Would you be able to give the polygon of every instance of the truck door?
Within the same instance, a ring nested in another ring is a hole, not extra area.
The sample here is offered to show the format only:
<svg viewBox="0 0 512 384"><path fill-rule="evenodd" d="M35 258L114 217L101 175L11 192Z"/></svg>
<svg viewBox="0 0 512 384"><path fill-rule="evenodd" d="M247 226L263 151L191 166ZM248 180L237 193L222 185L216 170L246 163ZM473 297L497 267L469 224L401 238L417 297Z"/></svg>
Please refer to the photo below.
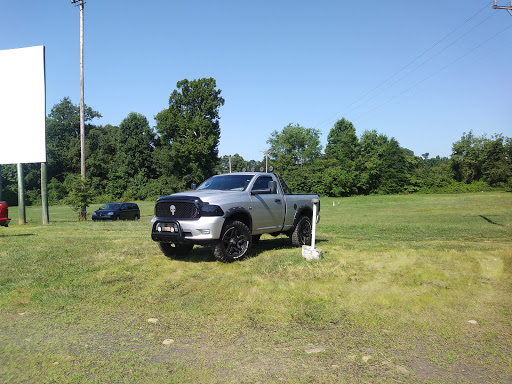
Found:
<svg viewBox="0 0 512 384"><path fill-rule="evenodd" d="M250 194L252 208L251 212L253 223L253 232L261 231L272 232L281 230L284 221L285 207L285 202L281 195L279 188L279 186L275 194L270 193ZM268 190L268 182L274 179L270 176L259 176L252 188L252 191L263 190Z"/></svg>

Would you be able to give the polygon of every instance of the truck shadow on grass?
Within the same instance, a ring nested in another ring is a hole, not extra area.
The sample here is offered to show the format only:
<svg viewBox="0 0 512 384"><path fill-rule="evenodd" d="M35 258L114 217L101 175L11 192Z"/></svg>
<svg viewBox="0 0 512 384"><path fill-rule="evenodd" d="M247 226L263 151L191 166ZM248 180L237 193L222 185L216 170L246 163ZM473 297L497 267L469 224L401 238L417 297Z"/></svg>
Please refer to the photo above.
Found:
<svg viewBox="0 0 512 384"><path fill-rule="evenodd" d="M278 237L276 238L266 238L254 243L245 258L245 260L257 257L262 253L269 251L274 251L295 249L300 253L302 248L292 246L290 239L287 237ZM176 257L177 256L169 258L186 262L198 263L207 262L217 262L209 246L196 246L190 253L184 256ZM328 240L321 239L316 239L316 245L326 242Z"/></svg>
<svg viewBox="0 0 512 384"><path fill-rule="evenodd" d="M279 237L275 238L269 238L263 239L253 244L253 246L251 250L252 256L257 256L257 254L267 251L283 249L296 249L300 250L300 247L294 247L291 243L290 238L286 237ZM322 243L328 241L326 240L317 238L315 241L316 244Z"/></svg>

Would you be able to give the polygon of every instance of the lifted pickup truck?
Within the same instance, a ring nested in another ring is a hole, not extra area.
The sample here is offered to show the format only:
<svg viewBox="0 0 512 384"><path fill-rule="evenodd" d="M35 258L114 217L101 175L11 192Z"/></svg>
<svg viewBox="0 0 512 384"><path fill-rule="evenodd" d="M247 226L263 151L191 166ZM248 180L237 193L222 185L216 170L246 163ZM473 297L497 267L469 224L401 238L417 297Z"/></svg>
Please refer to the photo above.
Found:
<svg viewBox="0 0 512 384"><path fill-rule="evenodd" d="M317 195L293 194L279 174L256 172L243 172L218 175L212 177L190 191L160 197L156 203L154 216L151 221L152 231L152 240L156 241L164 255L171 257L185 255L197 244L210 246L216 259L222 262L232 262L244 258L254 242L258 241L261 235L267 233L276 236L282 233L290 237L294 246L310 245L313 215L313 206L312 199L318 199ZM319 220L318 214L315 220Z"/></svg>
<svg viewBox="0 0 512 384"><path fill-rule="evenodd" d="M8 217L8 206L6 202L0 201L0 226L3 226L7 227L11 219L9 218Z"/></svg>

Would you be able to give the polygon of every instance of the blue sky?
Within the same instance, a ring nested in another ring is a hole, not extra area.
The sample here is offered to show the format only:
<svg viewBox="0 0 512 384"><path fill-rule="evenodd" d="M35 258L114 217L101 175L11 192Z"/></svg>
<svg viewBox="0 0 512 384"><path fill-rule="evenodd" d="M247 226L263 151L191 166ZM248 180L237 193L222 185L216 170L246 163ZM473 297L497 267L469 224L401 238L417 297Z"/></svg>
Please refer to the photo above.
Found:
<svg viewBox="0 0 512 384"><path fill-rule="evenodd" d="M226 102L220 110L221 139L219 155L239 154L246 159L261 159L271 132L292 123L320 130L323 147L336 120L344 117L353 122L359 136L367 129L397 138L401 146L413 150L417 156L427 152L432 156L450 156L452 143L471 130L477 135L500 133L512 137L512 78L510 71L512 60L512 16L504 10L492 10L492 0L452 0L367 2L355 1L240 1L135 1L87 0L85 7L85 102L104 116L93 123L117 125L132 111L145 115L154 127L154 115L168 106L168 98L179 80L214 77ZM79 8L66 1L22 1L0 0L0 50L45 45L46 65L47 113L65 96L79 105ZM498 5L509 5L505 0L499 0Z"/></svg>

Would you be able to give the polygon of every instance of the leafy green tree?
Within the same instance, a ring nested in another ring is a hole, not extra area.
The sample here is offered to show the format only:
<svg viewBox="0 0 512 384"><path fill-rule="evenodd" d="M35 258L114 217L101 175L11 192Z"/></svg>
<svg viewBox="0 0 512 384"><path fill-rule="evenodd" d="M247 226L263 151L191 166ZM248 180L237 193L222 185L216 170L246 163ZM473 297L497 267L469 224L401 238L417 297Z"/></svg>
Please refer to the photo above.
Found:
<svg viewBox="0 0 512 384"><path fill-rule="evenodd" d="M266 141L270 146L270 153L269 158L277 163L280 169L284 169L295 166L303 167L304 165L313 161L321 156L322 147L320 144L320 131L312 128L305 128L297 124L288 124L280 133L276 130L272 132L270 138Z"/></svg>
<svg viewBox="0 0 512 384"><path fill-rule="evenodd" d="M330 131L328 137L328 141L325 152L325 156L327 160L327 169L325 170L323 182L326 194L333 196L348 196L357 192L357 182L356 161L359 155L359 142L354 125L349 121L343 118L336 122L334 126Z"/></svg>
<svg viewBox="0 0 512 384"><path fill-rule="evenodd" d="M449 163L454 175L456 181L468 184L480 181L484 182L493 187L503 186L512 184L512 161L510 151L510 139L500 134L495 135L490 139L485 136L476 137L471 130L468 134L464 133L461 139L453 144L452 151L452 155Z"/></svg>
<svg viewBox="0 0 512 384"><path fill-rule="evenodd" d="M355 161L358 155L358 150L359 144L355 128L352 123L344 118L342 118L336 122L334 126L330 131L328 137L328 142L325 150L325 154L327 158L333 159L337 160L342 167L348 168L352 169Z"/></svg>
<svg viewBox="0 0 512 384"><path fill-rule="evenodd" d="M323 191L327 195L335 197L349 196L357 193L357 175L355 171L346 168L338 165L326 168L322 176Z"/></svg>
<svg viewBox="0 0 512 384"><path fill-rule="evenodd" d="M376 130L365 131L362 135L359 142L360 148L360 153L356 163L356 169L358 173L358 183L357 187L360 194L365 194L378 193L382 178L383 163L382 159L384 154L386 144L388 143L388 137L382 134L378 134Z"/></svg>
<svg viewBox="0 0 512 384"><path fill-rule="evenodd" d="M452 154L450 160L450 165L454 174L455 181L469 183L480 180L482 174L483 152L483 142L482 138L475 137L471 130L468 134L464 133L461 139L452 145Z"/></svg>
<svg viewBox="0 0 512 384"><path fill-rule="evenodd" d="M9 206L18 206L18 195L17 172L17 166L13 164L8 164L6 165L1 165L2 179L2 196L1 200L6 201Z"/></svg>
<svg viewBox="0 0 512 384"><path fill-rule="evenodd" d="M221 90L216 88L216 81L212 77L189 81L187 79L177 82L177 90L173 91L169 99L169 108L163 110L154 117L157 122L156 129L159 135L158 147L155 151L155 160L159 167L160 174L167 177L176 176L186 184L201 181L212 175L218 160L218 146L220 138L219 109L224 104L224 100L221 96Z"/></svg>
<svg viewBox="0 0 512 384"><path fill-rule="evenodd" d="M236 153L231 157L231 172L240 172L244 168L248 168L248 163L242 156ZM230 167L229 165L230 161L230 156L225 155L220 159L219 166L216 170L218 174L225 173L230 173Z"/></svg>
<svg viewBox="0 0 512 384"><path fill-rule="evenodd" d="M100 195L104 193L111 173L117 169L116 158L118 147L119 135L119 127L109 125L93 127L90 129L86 138L86 165L88 177L91 183L91 189L96 195Z"/></svg>
<svg viewBox="0 0 512 384"><path fill-rule="evenodd" d="M423 157L411 156L406 153L408 166L408 181L405 191L410 193L419 191L426 192L434 192L447 186L453 179L451 170L448 164L449 160L447 157L442 157L428 158L428 154L422 154Z"/></svg>
<svg viewBox="0 0 512 384"><path fill-rule="evenodd" d="M385 143L382 154L381 182L378 191L379 193L388 194L395 194L403 192L407 183L409 174L408 164L405 151L400 146L398 142L395 138L392 138Z"/></svg>
<svg viewBox="0 0 512 384"><path fill-rule="evenodd" d="M483 145L482 180L492 186L511 185L512 180L512 160L507 153L506 142L507 138L504 138L503 135L495 135L492 139L484 140Z"/></svg>
<svg viewBox="0 0 512 384"><path fill-rule="evenodd" d="M69 195L65 198L66 202L72 209L78 213L78 219L82 220L81 210L83 206L87 207L91 204L92 200L91 196L89 180L87 178L84 182L79 174L73 174L68 176L68 180L70 184L70 190Z"/></svg>
<svg viewBox="0 0 512 384"><path fill-rule="evenodd" d="M74 105L68 97L64 97L59 104L54 105L46 119L46 139L47 153L48 175L49 179L55 177L63 181L67 173L80 173L80 109L78 105ZM85 122L91 121L92 119L101 117L101 114L85 105ZM85 130L86 137L92 126L86 123Z"/></svg>
<svg viewBox="0 0 512 384"><path fill-rule="evenodd" d="M146 176L152 174L152 164L151 154L154 148L155 135L153 131L150 127L147 118L139 113L132 112L119 124L119 136L117 152L117 165L131 178L143 171Z"/></svg>

